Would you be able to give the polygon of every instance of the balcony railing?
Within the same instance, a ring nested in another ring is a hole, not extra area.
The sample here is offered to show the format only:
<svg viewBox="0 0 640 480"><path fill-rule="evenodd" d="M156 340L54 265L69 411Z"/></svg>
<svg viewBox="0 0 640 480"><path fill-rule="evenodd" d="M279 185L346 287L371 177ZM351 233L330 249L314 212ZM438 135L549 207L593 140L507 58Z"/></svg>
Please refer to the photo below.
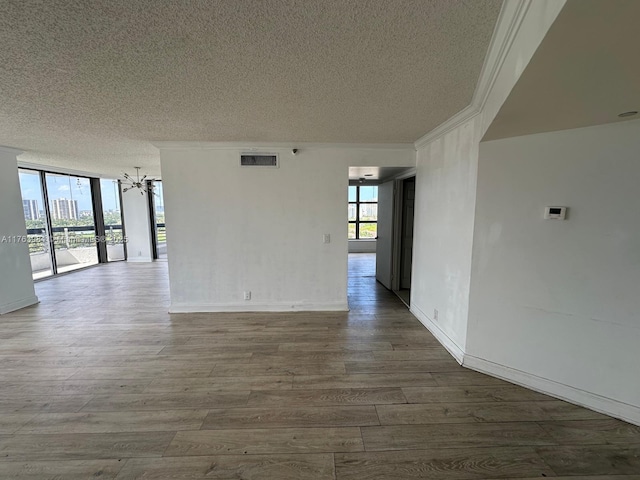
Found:
<svg viewBox="0 0 640 480"><path fill-rule="evenodd" d="M66 227L53 227L51 234L56 250L83 248L96 245L96 240L103 240L96 238L95 229L93 226L68 226ZM29 250L31 254L45 253L49 251L49 235L46 228L32 228L27 230L27 241L29 245ZM124 239L121 225L109 225L105 227L105 233L104 242L108 245L116 245L124 243Z"/></svg>

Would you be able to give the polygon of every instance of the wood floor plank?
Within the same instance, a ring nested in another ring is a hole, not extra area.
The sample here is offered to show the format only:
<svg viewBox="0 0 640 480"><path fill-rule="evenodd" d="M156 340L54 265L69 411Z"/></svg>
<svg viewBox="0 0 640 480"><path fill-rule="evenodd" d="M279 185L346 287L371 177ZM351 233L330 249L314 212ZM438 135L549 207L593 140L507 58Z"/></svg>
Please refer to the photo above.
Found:
<svg viewBox="0 0 640 480"><path fill-rule="evenodd" d="M206 377L213 371L214 364L208 366L178 367L165 367L167 366L151 367L123 366L117 367L91 367L80 369L70 377L71 380L84 379L130 379L153 378L158 376L179 378L186 377Z"/></svg>
<svg viewBox="0 0 640 480"><path fill-rule="evenodd" d="M614 475L580 475L579 477L575 476L553 476L552 479L555 480L622 480L640 480L640 475L620 475L616 474ZM518 480L540 480L540 477L518 477ZM482 479L485 480L504 480L504 478L492 478L490 479Z"/></svg>
<svg viewBox="0 0 640 480"><path fill-rule="evenodd" d="M515 385L494 385L490 386L482 385L474 385L476 386L420 387L405 387L402 389L409 403L461 403L465 402L478 403L482 403L532 401L552 401L556 399Z"/></svg>
<svg viewBox="0 0 640 480"><path fill-rule="evenodd" d="M517 423L478 423L456 424L412 425L369 427L362 427L362 434L366 450L371 451L422 449L439 448L476 448L490 446L506 447L515 446L556 445L556 443L540 426L534 423Z"/></svg>
<svg viewBox="0 0 640 480"><path fill-rule="evenodd" d="M446 372L434 372L432 375L438 386L468 386L491 385L506 386L510 385L509 383L494 377L470 370L462 369L458 371Z"/></svg>
<svg viewBox="0 0 640 480"><path fill-rule="evenodd" d="M59 396L66 395L87 395L117 393L142 393L147 385L153 380L150 377L145 379L111 379L99 380L87 379L55 381L36 381L26 382L24 381L0 382L0 391L5 395L38 395L42 396L51 395Z"/></svg>
<svg viewBox="0 0 640 480"><path fill-rule="evenodd" d="M0 397L0 414L9 413L49 412L70 413L79 411L83 406L94 397L86 395L48 396L41 396L4 396Z"/></svg>
<svg viewBox="0 0 640 480"><path fill-rule="evenodd" d="M533 448L527 447L514 448L439 449L427 450L414 450L403 452L385 452L339 453L335 454L336 474L338 480L424 479L429 478L447 480L481 479L490 476L514 478L521 476L525 472L535 472L540 476L553 477L554 473L543 461Z"/></svg>
<svg viewBox="0 0 640 480"><path fill-rule="evenodd" d="M36 413L5 413L0 415L0 434L9 434L17 432L21 428L37 415Z"/></svg>
<svg viewBox="0 0 640 480"><path fill-rule="evenodd" d="M351 343L347 341L341 342L283 342L278 345L278 351L283 352L300 351L311 352L309 351L326 352L343 352L364 351L393 350L392 345L388 342L377 342L355 343Z"/></svg>
<svg viewBox="0 0 640 480"><path fill-rule="evenodd" d="M369 388L392 387L402 387L408 385L415 385L432 386L436 384L432 374L426 373L400 373L398 374L362 374L340 375L297 375L294 377L293 388L310 389L343 388Z"/></svg>
<svg viewBox="0 0 640 480"><path fill-rule="evenodd" d="M288 391L252 391L247 402L247 406L276 406L316 405L320 406L337 405L377 405L393 403L406 403L406 399L399 388L386 388L358 388L336 389L300 389Z"/></svg>
<svg viewBox="0 0 640 480"><path fill-rule="evenodd" d="M584 420L545 422L539 423L547 433L559 443L567 445L584 444L617 444L621 445L640 444L640 426L635 426L619 420L608 418L600 414L600 420Z"/></svg>
<svg viewBox="0 0 640 480"><path fill-rule="evenodd" d="M168 479L201 480L211 479L222 480L257 479L300 480L334 480L334 463L332 454L290 454L284 455L230 455L208 456L174 457L166 457L158 459L129 459L116 478L120 480L164 480Z"/></svg>
<svg viewBox="0 0 640 480"><path fill-rule="evenodd" d="M9 437L0 438L0 462L5 461L77 460L114 459L136 457L160 457L174 437L175 432L154 432L152 436L144 433L86 434L55 434L13 435Z"/></svg>
<svg viewBox="0 0 640 480"><path fill-rule="evenodd" d="M164 456L206 455L225 454L259 454L309 453L347 452L362 451L363 445L359 427L341 427L339 428L287 428L215 430L185 431L177 432Z"/></svg>
<svg viewBox="0 0 640 480"><path fill-rule="evenodd" d="M290 375L278 375L271 376L266 375L262 376L241 376L181 378L160 378L152 380L148 386L144 389L144 393L178 393L182 392L201 393L223 391L288 390L292 390L293 377Z"/></svg>
<svg viewBox="0 0 640 480"><path fill-rule="evenodd" d="M419 373L432 372L447 372L451 371L455 372L464 369L454 359L445 359L443 360L409 361L369 361L345 362L346 373L350 374L365 373L406 373L415 372Z"/></svg>
<svg viewBox="0 0 640 480"><path fill-rule="evenodd" d="M579 478L590 475L606 475L610 474L623 475L637 475L640 471L640 448L637 444L632 446L612 445L570 446L562 445L554 447L542 447L535 449L541 457L553 470L557 475L580 476Z"/></svg>
<svg viewBox="0 0 640 480"><path fill-rule="evenodd" d="M244 406L247 402L250 391L233 391L227 392L185 393L130 394L118 395L96 396L81 409L86 412L99 411L120 411L153 410L194 409L203 409Z"/></svg>
<svg viewBox="0 0 640 480"><path fill-rule="evenodd" d="M245 363L217 364L210 375L219 377L226 376L231 376L235 377L243 375L249 375L253 376L264 375L307 375L312 374L337 375L346 373L344 363L340 362L336 362L315 364L303 364L292 362L286 362L282 364L266 363L251 364Z"/></svg>
<svg viewBox="0 0 640 480"><path fill-rule="evenodd" d="M330 406L326 407L312 406L288 406L281 408L268 407L258 408L211 409L200 429L274 428L313 427L338 427L379 425L378 417L374 406Z"/></svg>
<svg viewBox="0 0 640 480"><path fill-rule="evenodd" d="M264 353L277 351L279 346L277 343L271 344L254 344L248 345L228 342L224 344L208 345L170 345L161 349L160 354L163 355L178 355L203 353L208 354L214 354L231 353L240 351L245 352L260 352Z"/></svg>
<svg viewBox="0 0 640 480"><path fill-rule="evenodd" d="M39 461L17 462L0 462L0 478L6 479L25 480L85 480L90 479L111 480L115 478L125 463L119 459L111 460L89 460L67 461Z"/></svg>
<svg viewBox="0 0 640 480"><path fill-rule="evenodd" d="M173 431L184 430L195 430L201 427L209 410L188 409L190 410L147 411L91 412L93 413L40 414L33 418L17 432L21 434L46 434L69 433L99 433Z"/></svg>
<svg viewBox="0 0 640 480"><path fill-rule="evenodd" d="M400 425L444 423L466 423L543 421L551 418L555 420L586 419L601 419L606 417L595 412L560 401L547 401L543 402L522 402L482 403L459 403L449 404L437 403L425 404L381 405L376 407L382 425Z"/></svg>

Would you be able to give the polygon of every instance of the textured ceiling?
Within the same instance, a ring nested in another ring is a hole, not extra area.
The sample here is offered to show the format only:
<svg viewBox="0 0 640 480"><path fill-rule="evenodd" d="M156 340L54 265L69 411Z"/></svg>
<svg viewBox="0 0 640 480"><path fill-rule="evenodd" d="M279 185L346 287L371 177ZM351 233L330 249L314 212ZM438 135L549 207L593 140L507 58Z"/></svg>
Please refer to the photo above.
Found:
<svg viewBox="0 0 640 480"><path fill-rule="evenodd" d="M110 174L139 164L154 174L159 174L158 153L150 141L216 141L380 143L412 142L469 104L502 2L498 0L227 0L223 1L201 0L1 0L0 5L0 144L28 150L21 160Z"/></svg>
<svg viewBox="0 0 640 480"><path fill-rule="evenodd" d="M626 120L617 117L619 113L635 110L640 112L640 45L637 32L640 15L640 0L569 0L544 39L484 137L487 140L602 124Z"/></svg>

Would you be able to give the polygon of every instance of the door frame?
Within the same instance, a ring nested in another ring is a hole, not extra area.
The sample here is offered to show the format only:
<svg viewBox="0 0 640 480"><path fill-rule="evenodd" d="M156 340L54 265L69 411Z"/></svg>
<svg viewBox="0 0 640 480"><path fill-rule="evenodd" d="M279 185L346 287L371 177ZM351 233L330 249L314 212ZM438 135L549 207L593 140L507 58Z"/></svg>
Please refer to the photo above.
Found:
<svg viewBox="0 0 640 480"><path fill-rule="evenodd" d="M400 291L400 278L402 239L402 218L403 204L404 180L409 178L416 177L416 170L412 169L399 176L394 179L394 203L393 226L392 266L391 290L395 292Z"/></svg>

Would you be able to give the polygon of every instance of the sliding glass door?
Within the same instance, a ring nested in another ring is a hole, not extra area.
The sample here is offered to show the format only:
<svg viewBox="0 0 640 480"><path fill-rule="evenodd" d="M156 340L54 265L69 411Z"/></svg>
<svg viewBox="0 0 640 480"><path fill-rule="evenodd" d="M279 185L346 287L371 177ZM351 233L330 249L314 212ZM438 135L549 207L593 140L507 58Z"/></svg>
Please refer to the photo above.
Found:
<svg viewBox="0 0 640 480"><path fill-rule="evenodd" d="M53 275L53 268L50 250L50 236L46 205L44 201L40 172L31 170L19 169L19 176L27 234L33 278L38 279Z"/></svg>
<svg viewBox="0 0 640 480"><path fill-rule="evenodd" d="M52 230L55 258L58 273L63 273L98 263L98 256L91 186L89 178L49 173L45 173L45 179Z"/></svg>
<svg viewBox="0 0 640 480"><path fill-rule="evenodd" d="M100 179L100 185L104 224L105 230L105 239L108 261L116 261L125 260L126 256L124 238L121 204L120 199L120 187L117 180L105 179Z"/></svg>
<svg viewBox="0 0 640 480"><path fill-rule="evenodd" d="M19 175L25 222L27 230L33 278L38 279L101 263L126 259L125 237L122 218L120 187L118 180L93 178L19 168Z"/></svg>

